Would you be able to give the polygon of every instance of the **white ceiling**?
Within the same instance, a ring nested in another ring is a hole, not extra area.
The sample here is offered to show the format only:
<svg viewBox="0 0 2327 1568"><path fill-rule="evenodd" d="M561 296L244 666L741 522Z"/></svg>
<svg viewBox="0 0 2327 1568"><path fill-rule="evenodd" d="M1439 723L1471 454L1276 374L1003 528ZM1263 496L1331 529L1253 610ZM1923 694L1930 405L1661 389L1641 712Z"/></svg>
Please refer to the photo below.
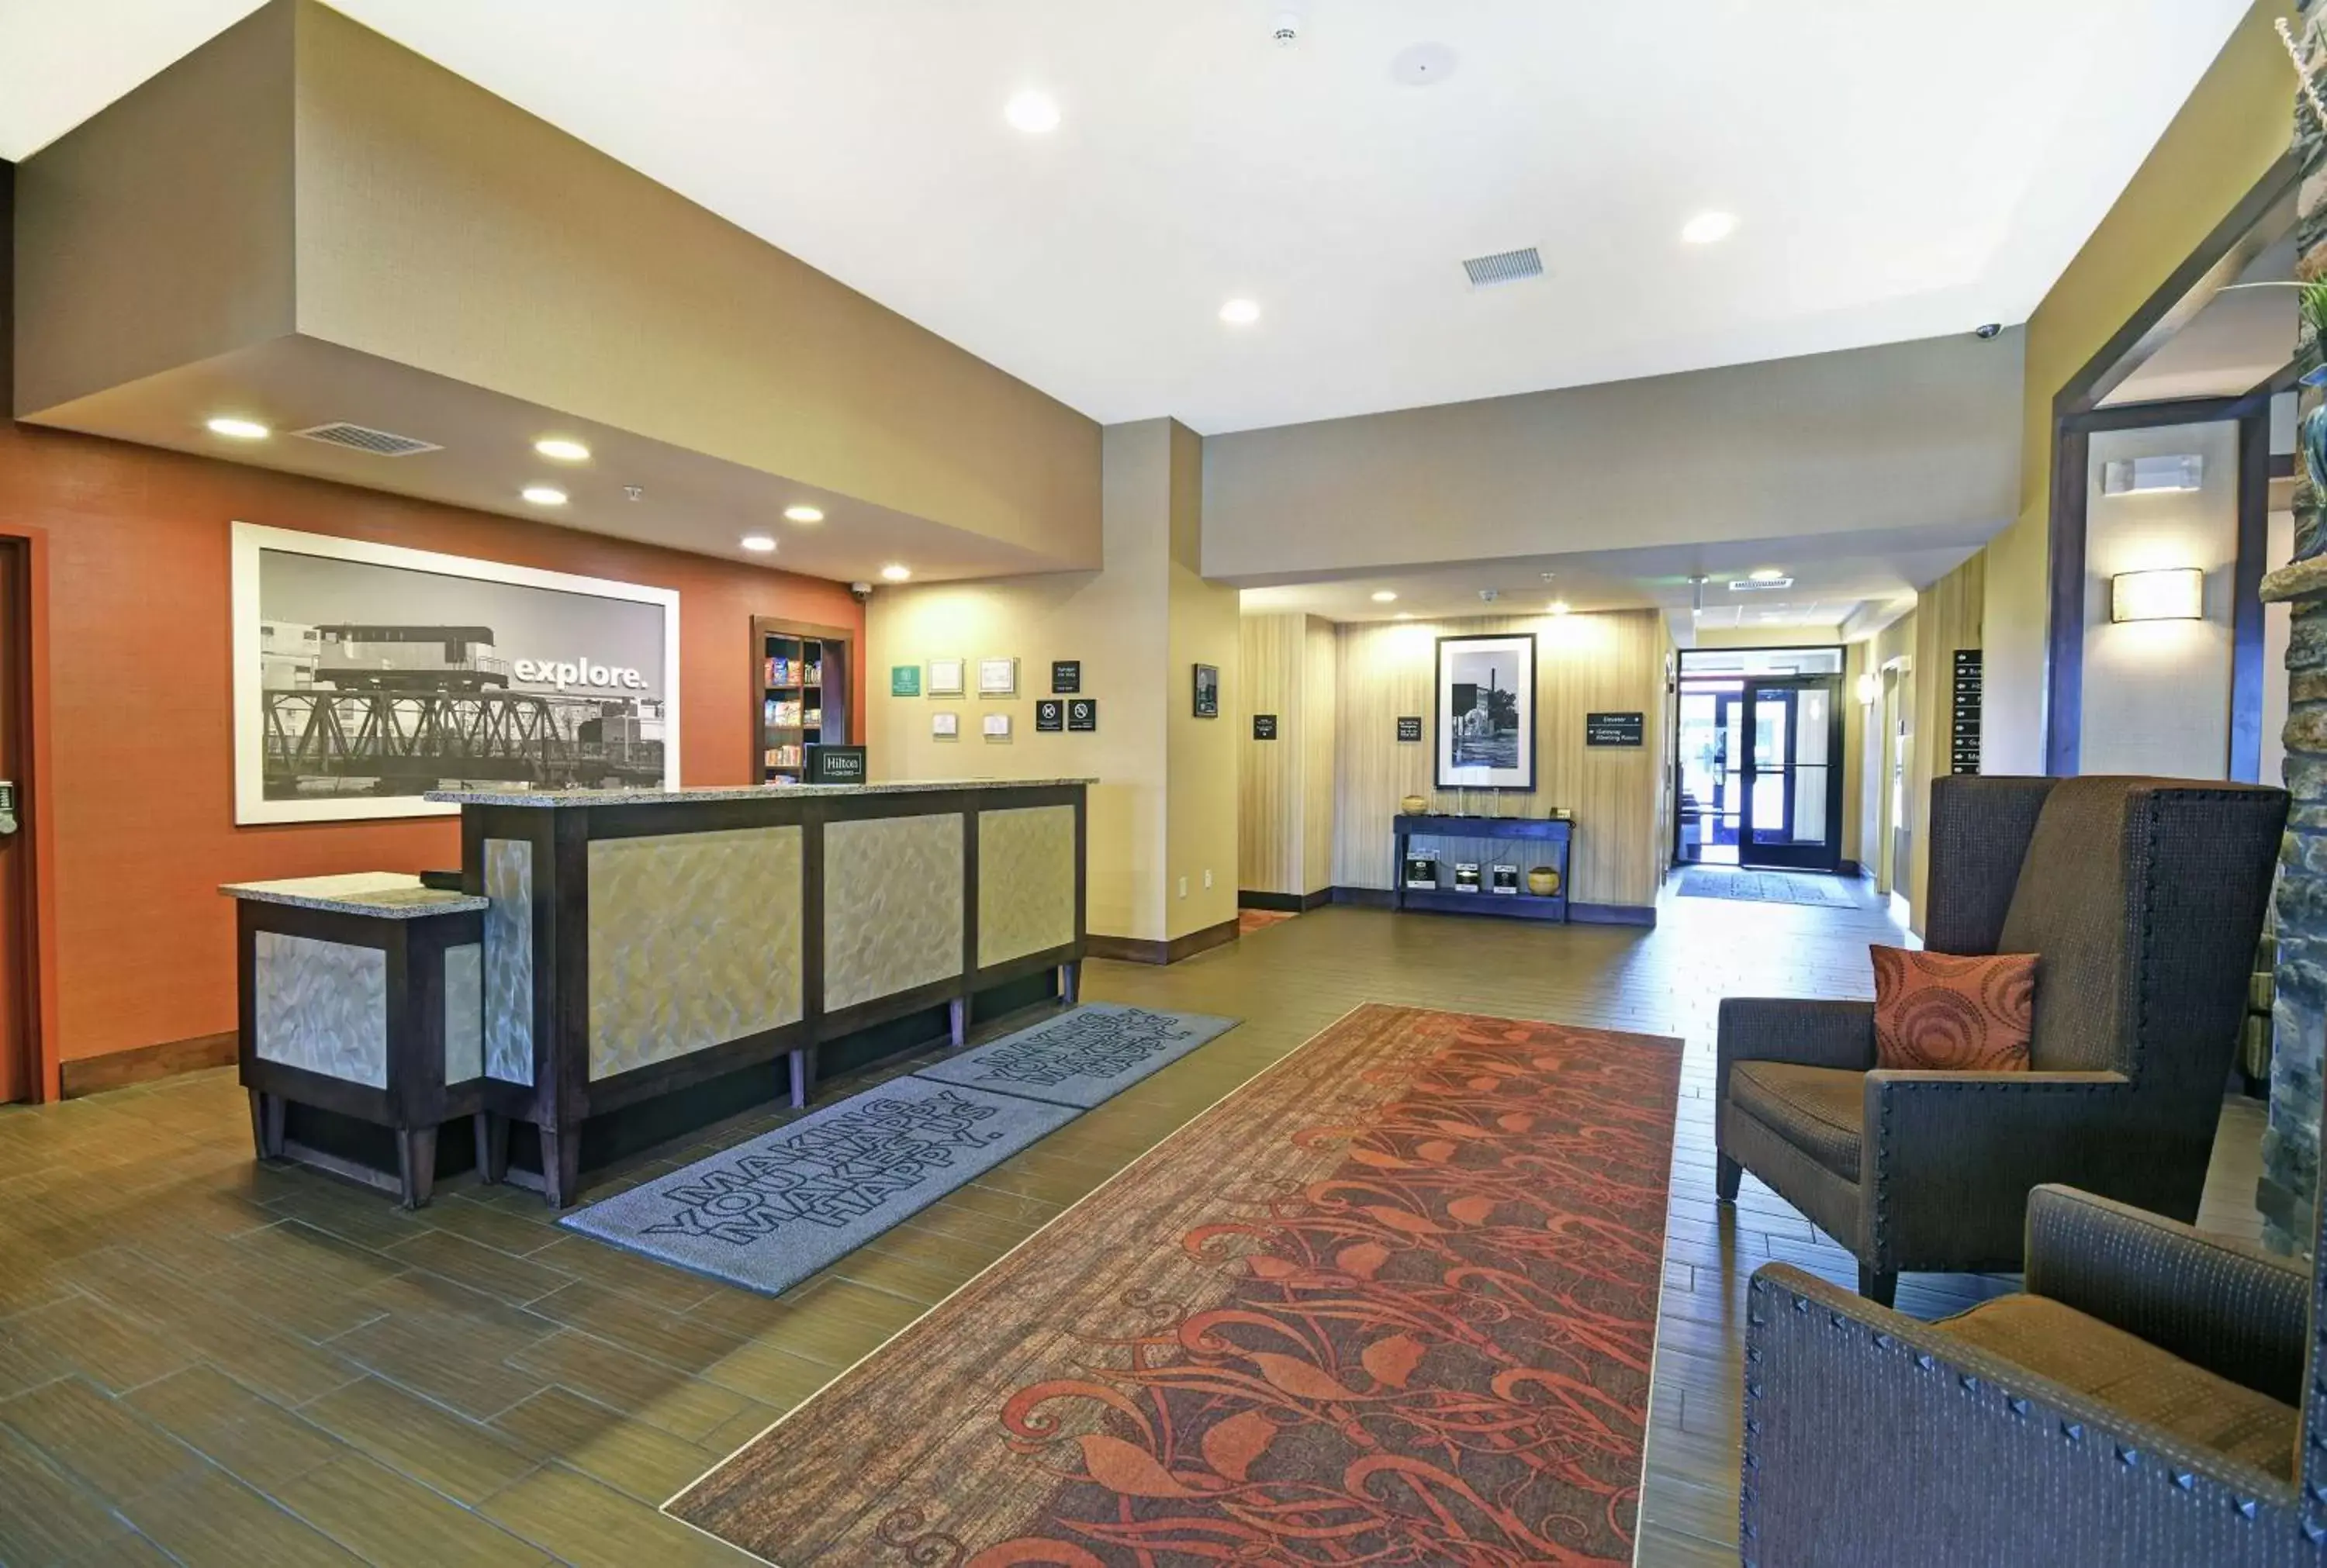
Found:
<svg viewBox="0 0 2327 1568"><path fill-rule="evenodd" d="M2061 0L1703 0L1684 8L1593 0L1182 0L1147 5L1043 0L336 0L338 8L504 96L1103 422L1173 414L1208 434L1938 335L2025 317L2097 223L2247 8L2248 0L2139 0L2106 8ZM23 157L246 12L253 0L0 0L0 156ZM1473 294L1460 259L1531 244L1544 252L1547 278ZM1064 123L1040 138L1007 127L1001 105L1030 86L1056 95ZM1452 49L1454 70L1437 87L1399 86L1392 58L1421 42ZM1685 220L1715 208L1740 217L1734 237L1708 247L1680 243ZM1257 326L1228 328L1216 312L1233 294L1262 303ZM1287 8L1304 14L1300 44L1276 48L1269 26Z"/></svg>
<svg viewBox="0 0 2327 1568"><path fill-rule="evenodd" d="M1837 626L1855 613L1908 600L1962 563L1983 543L1978 528L1895 529L1855 546L1824 537L1598 551L1463 565L1417 565L1326 581L1290 582L1244 589L1240 604L1248 612L1299 611L1339 621L1380 621L1405 615L1427 621L1469 616L1541 613L1556 600L1576 611L1658 608L1687 628L1696 596L1692 576L1706 576L1697 628L1707 630L1775 630ZM1732 590L1756 570L1775 570L1792 579L1788 588ZM1394 601L1376 602L1376 592L1394 593Z"/></svg>

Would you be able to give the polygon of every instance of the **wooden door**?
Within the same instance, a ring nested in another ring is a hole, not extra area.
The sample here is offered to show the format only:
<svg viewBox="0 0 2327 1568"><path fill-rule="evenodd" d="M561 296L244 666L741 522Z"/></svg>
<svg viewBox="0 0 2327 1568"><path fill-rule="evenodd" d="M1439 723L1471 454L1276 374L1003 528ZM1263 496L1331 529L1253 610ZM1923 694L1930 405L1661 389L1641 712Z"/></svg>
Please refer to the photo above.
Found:
<svg viewBox="0 0 2327 1568"><path fill-rule="evenodd" d="M0 539L0 778L9 788L0 793L0 1103L32 1098L34 1092L33 949L33 905L30 760L29 550L22 539Z"/></svg>

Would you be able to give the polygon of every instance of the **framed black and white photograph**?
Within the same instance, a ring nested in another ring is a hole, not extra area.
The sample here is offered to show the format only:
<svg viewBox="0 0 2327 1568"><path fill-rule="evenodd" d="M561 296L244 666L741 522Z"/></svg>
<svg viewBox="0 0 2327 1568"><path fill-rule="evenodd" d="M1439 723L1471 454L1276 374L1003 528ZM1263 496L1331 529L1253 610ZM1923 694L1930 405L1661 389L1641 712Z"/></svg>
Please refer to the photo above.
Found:
<svg viewBox="0 0 2327 1568"><path fill-rule="evenodd" d="M1531 634L1441 637L1436 643L1436 745L1435 787L1441 789L1487 789L1530 791L1536 788L1535 637Z"/></svg>
<svg viewBox="0 0 2327 1568"><path fill-rule="evenodd" d="M432 789L679 787L678 592L237 522L231 535L237 823L255 824L451 815L459 807L422 798Z"/></svg>
<svg viewBox="0 0 2327 1568"><path fill-rule="evenodd" d="M1193 716L1200 718L1218 718L1220 711L1220 686L1218 667L1198 664L1193 667Z"/></svg>

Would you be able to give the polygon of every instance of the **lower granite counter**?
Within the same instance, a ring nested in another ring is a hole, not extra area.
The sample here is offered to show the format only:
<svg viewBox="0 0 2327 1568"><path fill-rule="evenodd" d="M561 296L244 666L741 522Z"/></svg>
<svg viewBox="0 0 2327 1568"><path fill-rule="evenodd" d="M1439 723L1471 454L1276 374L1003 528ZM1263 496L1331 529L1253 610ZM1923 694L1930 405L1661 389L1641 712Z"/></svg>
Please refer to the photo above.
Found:
<svg viewBox="0 0 2327 1568"><path fill-rule="evenodd" d="M1086 779L433 796L462 805L463 888L451 892L385 873L227 886L241 905L241 1058L261 1155L303 1157L425 1201L442 1121L476 1116L475 1158L487 1179L537 1184L555 1207L575 1201L588 1131L592 1164L784 1093L806 1105L822 1061L840 1068L964 1032L973 1017L1054 995L1072 1001L1086 947ZM298 1133L336 1119L393 1131L393 1158L366 1162L362 1138ZM753 1077L781 1059L780 1079Z"/></svg>

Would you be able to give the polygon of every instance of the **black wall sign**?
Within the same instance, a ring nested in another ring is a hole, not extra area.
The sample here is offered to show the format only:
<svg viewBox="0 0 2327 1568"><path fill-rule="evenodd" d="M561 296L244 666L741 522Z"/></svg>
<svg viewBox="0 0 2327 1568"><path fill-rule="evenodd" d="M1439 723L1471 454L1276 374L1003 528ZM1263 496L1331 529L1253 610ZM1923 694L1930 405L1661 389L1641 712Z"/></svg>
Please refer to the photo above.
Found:
<svg viewBox="0 0 2327 1568"><path fill-rule="evenodd" d="M1051 663L1051 690L1053 694L1069 695L1080 693L1080 660L1063 660Z"/></svg>
<svg viewBox="0 0 2327 1568"><path fill-rule="evenodd" d="M805 781L810 784L831 785L863 785L866 780L866 750L862 746L811 744L805 748Z"/></svg>
<svg viewBox="0 0 2327 1568"><path fill-rule="evenodd" d="M1253 740L1275 742L1278 737L1277 714L1255 714L1253 718Z"/></svg>
<svg viewBox="0 0 2327 1568"><path fill-rule="evenodd" d="M1423 719L1418 716L1401 716L1397 719L1397 741L1402 743L1419 742L1423 740Z"/></svg>
<svg viewBox="0 0 2327 1568"><path fill-rule="evenodd" d="M1069 730L1076 732L1094 732L1098 729L1096 698L1077 697L1067 704L1067 725Z"/></svg>
<svg viewBox="0 0 2327 1568"><path fill-rule="evenodd" d="M1063 731L1065 703L1054 698L1037 699L1035 705L1035 727L1038 733L1059 733Z"/></svg>
<svg viewBox="0 0 2327 1568"><path fill-rule="evenodd" d="M1644 714L1640 712L1621 713L1588 713L1586 716L1585 741L1588 747L1639 747L1644 745Z"/></svg>
<svg viewBox="0 0 2327 1568"><path fill-rule="evenodd" d="M1980 770L1980 761L1984 669L1984 657L1981 649L1958 649L1953 656L1951 749L1951 771L1958 775L1977 775Z"/></svg>

